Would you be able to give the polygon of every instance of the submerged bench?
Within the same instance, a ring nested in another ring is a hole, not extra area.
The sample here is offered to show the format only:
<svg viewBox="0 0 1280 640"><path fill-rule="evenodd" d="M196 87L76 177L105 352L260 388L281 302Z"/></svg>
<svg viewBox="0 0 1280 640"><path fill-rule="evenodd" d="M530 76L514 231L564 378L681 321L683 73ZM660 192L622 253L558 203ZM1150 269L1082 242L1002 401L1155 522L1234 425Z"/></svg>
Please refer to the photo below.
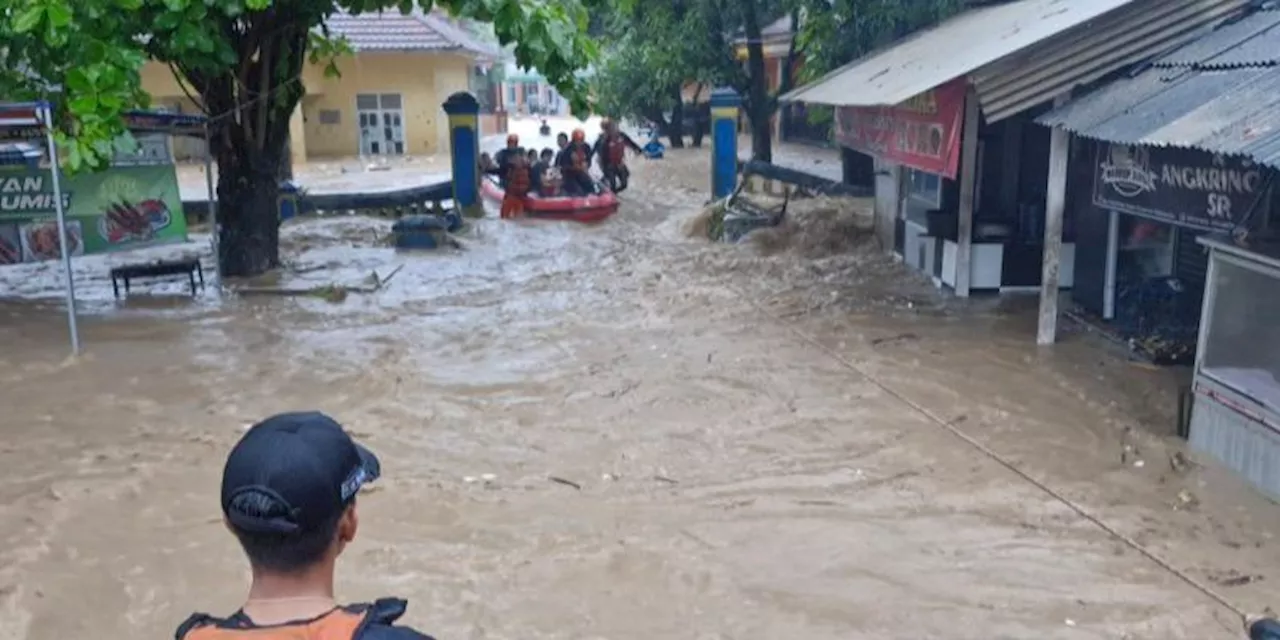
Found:
<svg viewBox="0 0 1280 640"><path fill-rule="evenodd" d="M197 295L197 276L200 288L204 288L204 281L202 268L198 259L188 259L186 260L159 261L126 265L110 269L110 275L115 297L119 298L119 282L123 281L125 292L128 296L131 279L145 279L184 274L188 275L192 296Z"/></svg>

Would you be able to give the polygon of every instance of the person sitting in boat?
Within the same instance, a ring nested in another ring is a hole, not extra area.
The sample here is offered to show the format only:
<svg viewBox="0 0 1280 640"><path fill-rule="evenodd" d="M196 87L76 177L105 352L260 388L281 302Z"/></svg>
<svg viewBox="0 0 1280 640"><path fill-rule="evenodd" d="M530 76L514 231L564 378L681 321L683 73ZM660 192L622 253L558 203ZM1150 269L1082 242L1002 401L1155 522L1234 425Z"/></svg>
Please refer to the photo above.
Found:
<svg viewBox="0 0 1280 640"><path fill-rule="evenodd" d="M556 163L561 171L565 194L573 196L585 196L595 192L594 182L591 177L589 172L592 156L592 149L585 141L585 132L581 129L574 129L569 144L561 151Z"/></svg>
<svg viewBox="0 0 1280 640"><path fill-rule="evenodd" d="M620 193L628 187L629 177L629 171L625 163L625 153L628 148L639 154L643 154L643 149L625 133L610 119L603 119L601 125L601 133L593 148L593 152L599 159L599 163L606 182L614 193Z"/></svg>
<svg viewBox="0 0 1280 640"><path fill-rule="evenodd" d="M562 189L563 183L562 174L557 166L551 165L545 171L542 181L540 193L542 197L549 198L560 197L563 193Z"/></svg>
<svg viewBox="0 0 1280 640"><path fill-rule="evenodd" d="M557 135L557 153L566 149L569 145L570 140L568 135L562 132Z"/></svg>
<svg viewBox="0 0 1280 640"><path fill-rule="evenodd" d="M512 218L523 214L525 209L525 200L532 188L531 167L528 161L528 156L520 149L516 149L509 157L504 176L504 193L500 213L500 218Z"/></svg>
<svg viewBox="0 0 1280 640"><path fill-rule="evenodd" d="M479 161L479 168L481 173L497 175L499 173L499 169L492 156L487 152L482 152Z"/></svg>
<svg viewBox="0 0 1280 640"><path fill-rule="evenodd" d="M548 170L553 167L554 157L554 152L549 148L544 148L537 159L532 166L532 176L533 192L540 194L544 193L543 187Z"/></svg>

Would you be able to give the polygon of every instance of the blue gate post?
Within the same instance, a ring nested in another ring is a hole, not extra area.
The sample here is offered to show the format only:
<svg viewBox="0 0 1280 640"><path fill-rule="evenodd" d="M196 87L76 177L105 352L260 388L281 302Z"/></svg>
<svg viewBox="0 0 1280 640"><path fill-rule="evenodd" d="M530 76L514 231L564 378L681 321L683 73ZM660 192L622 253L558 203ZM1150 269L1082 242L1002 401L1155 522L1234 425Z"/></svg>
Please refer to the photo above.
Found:
<svg viewBox="0 0 1280 640"><path fill-rule="evenodd" d="M737 127L742 100L734 90L729 88L720 88L713 91L710 96L712 152L712 199L717 200L730 196L736 188L738 161L738 136Z"/></svg>
<svg viewBox="0 0 1280 640"><path fill-rule="evenodd" d="M465 216L476 218L483 217L484 211L479 199L479 129L478 124L479 104L476 98L468 92L458 92L449 96L442 106L448 118L454 205L458 212Z"/></svg>

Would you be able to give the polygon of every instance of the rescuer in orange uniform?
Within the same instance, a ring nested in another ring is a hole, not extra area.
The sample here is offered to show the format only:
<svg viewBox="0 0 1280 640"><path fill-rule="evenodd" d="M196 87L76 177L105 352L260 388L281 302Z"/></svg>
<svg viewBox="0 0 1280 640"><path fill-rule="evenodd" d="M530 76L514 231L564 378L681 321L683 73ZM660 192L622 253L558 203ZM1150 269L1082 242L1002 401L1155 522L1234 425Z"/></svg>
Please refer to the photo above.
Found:
<svg viewBox="0 0 1280 640"><path fill-rule="evenodd" d="M510 154L505 177L504 197L502 201L500 214L500 218L511 218L523 215L525 208L525 201L532 188L531 166L527 155L520 150Z"/></svg>
<svg viewBox="0 0 1280 640"><path fill-rule="evenodd" d="M619 193L623 191L628 187L629 179L629 170L625 163L625 153L628 148L639 154L643 154L643 149L633 140L619 129L616 123L609 119L604 119L601 124L601 134L593 148L593 152L597 155L602 172L607 183L612 191Z"/></svg>
<svg viewBox="0 0 1280 640"><path fill-rule="evenodd" d="M252 581L244 606L226 619L195 613L176 630L175 640L432 640L429 636L393 623L405 613L406 601L390 598L364 604L339 605L334 595L335 562L357 533L356 497L362 486L379 478L381 465L372 453L355 443L335 420L316 411L275 415L250 428L232 450L224 468L221 487L221 504L225 526L239 540L252 568Z"/></svg>
<svg viewBox="0 0 1280 640"><path fill-rule="evenodd" d="M581 129L574 129L569 145L562 150L557 158L557 166L561 169L563 188L567 195L580 196L591 194L595 192L594 183L589 172L592 156L592 149L585 141L585 132Z"/></svg>

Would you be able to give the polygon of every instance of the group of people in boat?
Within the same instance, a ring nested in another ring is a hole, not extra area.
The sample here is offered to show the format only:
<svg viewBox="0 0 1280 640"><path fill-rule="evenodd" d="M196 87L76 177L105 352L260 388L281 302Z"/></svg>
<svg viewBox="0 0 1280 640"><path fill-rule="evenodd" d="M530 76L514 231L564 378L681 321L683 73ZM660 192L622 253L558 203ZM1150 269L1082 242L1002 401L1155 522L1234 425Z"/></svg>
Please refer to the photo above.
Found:
<svg viewBox="0 0 1280 640"><path fill-rule="evenodd" d="M557 137L557 150L524 148L515 134L508 135L505 148L492 157L485 153L480 158L481 171L497 176L504 191L501 217L510 217L523 212L525 198L532 196L545 198L586 196L600 193L602 186L592 176L590 170L593 158L597 161L604 178L604 187L618 194L628 187L630 173L625 161L626 150L643 154L643 149L612 121L607 119L602 122L600 135L592 146L587 143L583 129L575 129L570 136L562 133Z"/></svg>

